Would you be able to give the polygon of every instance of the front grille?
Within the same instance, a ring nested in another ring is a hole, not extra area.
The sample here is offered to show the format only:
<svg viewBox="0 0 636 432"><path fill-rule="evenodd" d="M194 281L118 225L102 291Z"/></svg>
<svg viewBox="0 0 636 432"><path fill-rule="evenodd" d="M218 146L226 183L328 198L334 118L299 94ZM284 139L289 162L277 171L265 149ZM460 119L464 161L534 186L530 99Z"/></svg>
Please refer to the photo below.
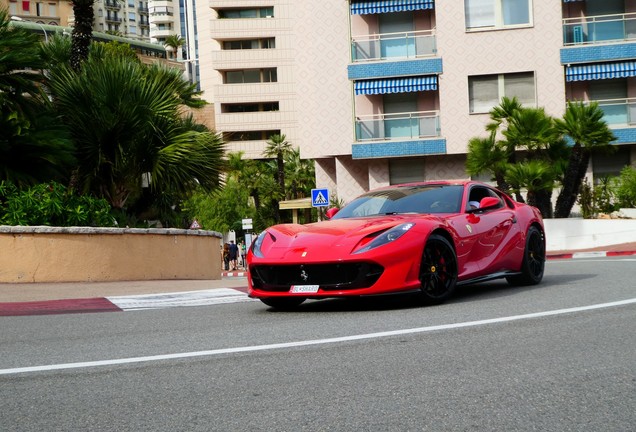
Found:
<svg viewBox="0 0 636 432"><path fill-rule="evenodd" d="M361 262L357 263L323 264L301 265L259 265L250 267L250 274L254 288L269 291L288 291L292 285L319 285L322 290L345 290L371 287L378 279L384 270L382 266L372 263Z"/></svg>

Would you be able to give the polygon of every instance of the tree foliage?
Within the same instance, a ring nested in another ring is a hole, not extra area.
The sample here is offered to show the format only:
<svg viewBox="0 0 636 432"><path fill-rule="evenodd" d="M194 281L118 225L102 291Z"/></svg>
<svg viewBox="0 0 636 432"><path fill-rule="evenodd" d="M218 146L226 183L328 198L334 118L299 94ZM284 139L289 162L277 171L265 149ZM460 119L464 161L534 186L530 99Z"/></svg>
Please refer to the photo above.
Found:
<svg viewBox="0 0 636 432"><path fill-rule="evenodd" d="M563 178L561 192L557 199L555 207L555 217L564 218L569 216L573 206L576 202L588 167L591 154L595 151L611 151L610 143L616 138L607 124L603 119L604 114L596 102L588 103L578 102L569 102L563 118L555 120L556 128L559 132L573 141L572 147Z"/></svg>
<svg viewBox="0 0 636 432"><path fill-rule="evenodd" d="M185 204L190 220L196 219L204 228L222 232L229 230L241 231L242 227L241 220L245 218L252 218L254 230L259 231L277 222L275 212L279 204L278 198L279 186L275 178L279 166L275 160L260 160L244 159L242 152L227 154L225 183L223 189L212 193L199 192ZM314 160L301 159L299 149L292 149L285 155L284 164L287 199L310 197L311 189L315 187ZM291 213L281 214L281 222L291 222ZM301 215L301 222L310 222L310 215Z"/></svg>
<svg viewBox="0 0 636 432"><path fill-rule="evenodd" d="M68 171L74 162L73 147L65 127L54 110L44 89L46 78L42 71L46 66L46 61L43 56L39 37L25 29L11 25L5 10L0 9L0 180L10 181L19 187L27 187L42 181L55 180L64 181Z"/></svg>
<svg viewBox="0 0 636 432"><path fill-rule="evenodd" d="M86 61L79 73L69 67L61 67L52 71L50 84L55 106L70 129L77 148L78 165L74 174L77 187L82 192L105 198L116 209L124 209L140 198L143 192L143 177L151 193L183 198L198 187L210 191L219 185L219 176L222 170L223 143L219 135L194 124L192 117L182 117L180 108L184 104L195 106L205 103L197 98L194 86L184 81L179 70L165 68L158 65L146 66L119 56L94 57Z"/></svg>

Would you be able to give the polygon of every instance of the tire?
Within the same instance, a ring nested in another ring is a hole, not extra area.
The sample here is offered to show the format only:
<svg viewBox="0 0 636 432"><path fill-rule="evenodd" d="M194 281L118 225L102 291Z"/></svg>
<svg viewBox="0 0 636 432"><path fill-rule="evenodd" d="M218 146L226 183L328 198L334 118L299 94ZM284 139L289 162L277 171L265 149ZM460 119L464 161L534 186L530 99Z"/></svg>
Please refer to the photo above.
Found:
<svg viewBox="0 0 636 432"><path fill-rule="evenodd" d="M526 238L526 242L523 259L520 270L521 274L505 278L510 285L521 286L535 285L540 283L543 277L545 266L546 255L545 242L545 238L542 231L535 226L531 226L528 230Z"/></svg>
<svg viewBox="0 0 636 432"><path fill-rule="evenodd" d="M277 297L273 298L262 298L260 299L262 303L275 309L282 310L293 310L305 301L306 299L302 297Z"/></svg>
<svg viewBox="0 0 636 432"><path fill-rule="evenodd" d="M439 304L451 297L455 290L458 274L458 267L456 254L454 249L450 242L442 236L433 233L429 238L425 246L421 264L419 277L421 284L422 297L425 304Z"/></svg>

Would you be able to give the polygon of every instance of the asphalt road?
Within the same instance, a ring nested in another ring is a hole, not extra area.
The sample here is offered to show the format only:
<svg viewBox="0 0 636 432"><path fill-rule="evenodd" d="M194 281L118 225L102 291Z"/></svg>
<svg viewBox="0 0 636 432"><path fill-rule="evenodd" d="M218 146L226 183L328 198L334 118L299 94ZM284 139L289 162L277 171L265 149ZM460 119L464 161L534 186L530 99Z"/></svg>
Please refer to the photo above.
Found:
<svg viewBox="0 0 636 432"><path fill-rule="evenodd" d="M636 258L605 258L593 260L548 261L544 282L536 287L512 288L502 281L463 288L452 301L437 307L414 307L412 298L404 296L353 301L341 300L309 301L294 313L273 312L258 301L223 305L118 313L9 317L0 318L0 431L13 431L519 431L634 431L636 420Z"/></svg>

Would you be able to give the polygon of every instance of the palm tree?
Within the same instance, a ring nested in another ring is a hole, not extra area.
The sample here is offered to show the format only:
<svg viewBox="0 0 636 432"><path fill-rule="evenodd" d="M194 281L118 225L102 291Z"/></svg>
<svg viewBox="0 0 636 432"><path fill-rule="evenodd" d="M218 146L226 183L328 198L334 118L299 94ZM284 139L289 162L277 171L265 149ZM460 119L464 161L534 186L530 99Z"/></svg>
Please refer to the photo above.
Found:
<svg viewBox="0 0 636 432"><path fill-rule="evenodd" d="M92 30L94 18L94 10L93 8L94 0L72 0L74 19L74 24L72 32L71 67L76 71L80 71L82 63L88 59L90 46L92 37Z"/></svg>
<svg viewBox="0 0 636 432"><path fill-rule="evenodd" d="M489 113L491 122L486 125L486 131L490 133L488 138L474 138L469 141L467 163L467 172L473 176L482 172L488 172L492 173L499 189L506 192L510 192L512 188L505 179L505 173L508 165L516 162L515 144L499 138L508 126L510 120L515 113L523 108L517 98L511 98L503 97L499 106L494 107ZM516 200L523 201L521 195L517 193Z"/></svg>
<svg viewBox="0 0 636 432"><path fill-rule="evenodd" d="M300 154L300 150L296 148L291 150L285 159L285 170L286 188L290 199L296 199L310 196L312 188L315 188L315 164L313 160L307 159L301 159ZM305 224L311 221L311 208L307 208L303 211Z"/></svg>
<svg viewBox="0 0 636 432"><path fill-rule="evenodd" d="M170 35L164 40L164 45L168 51L174 52L175 58L178 58L177 50L181 47L185 45L185 40L179 35Z"/></svg>
<svg viewBox="0 0 636 432"><path fill-rule="evenodd" d="M266 157L271 158L275 158L277 168L275 177L279 187L278 199L275 200L275 206L274 213L276 222L280 222L280 213L278 207L278 201L286 198L284 159L292 150L291 143L287 142L285 134L273 134L267 142L267 146L263 154Z"/></svg>
<svg viewBox="0 0 636 432"><path fill-rule="evenodd" d="M589 164L590 156L593 150L602 149L608 150L611 142L617 138L603 119L604 114L596 101L588 104L579 101L569 103L562 119L555 119L556 128L560 132L570 138L573 142L570 155L563 178L562 189L557 198L554 214L556 218L568 218L576 201Z"/></svg>
<svg viewBox="0 0 636 432"><path fill-rule="evenodd" d="M267 142L267 147L263 154L266 157L276 159L277 167L277 181L279 185L281 197L285 198L285 180L284 159L293 149L290 143L286 139L286 135L273 134Z"/></svg>
<svg viewBox="0 0 636 432"><path fill-rule="evenodd" d="M508 156L504 148L496 144L494 135L492 134L486 138L482 138L476 137L469 140L466 164L466 170L469 175L476 175L487 172L491 173L499 189L503 191L508 191L509 187L505 179L505 174L508 163Z"/></svg>
<svg viewBox="0 0 636 432"><path fill-rule="evenodd" d="M46 63L41 54L41 43L38 36L22 28L12 26L5 10L0 8L0 180L8 180L20 187L51 180L63 180L74 162L72 144L64 127L57 118L43 87L46 78L40 71L45 68Z"/></svg>
<svg viewBox="0 0 636 432"><path fill-rule="evenodd" d="M492 121L486 126L486 130L495 135L501 130L506 128L509 121L516 111L521 110L523 107L516 97L511 98L503 97L499 105L493 108L489 114Z"/></svg>
<svg viewBox="0 0 636 432"><path fill-rule="evenodd" d="M510 165L506 173L506 177L510 183L519 185L527 190L527 203L538 208L541 212L544 218L552 218L552 208L551 199L554 183L555 185L553 168L549 161L539 160L530 160Z"/></svg>
<svg viewBox="0 0 636 432"><path fill-rule="evenodd" d="M82 191L106 198L115 209L123 209L139 198L143 191L142 178L150 179L149 189L156 193L167 193L174 197L185 196L200 186L210 191L219 185L219 176L222 169L223 143L219 135L193 124L192 120L181 116L181 107L186 102L196 105L202 102L194 97L194 86L184 82L179 71L155 65L150 67L115 56L108 56L102 59L89 60L84 63L80 74L63 66L52 73L50 86L55 105L72 132L77 148L77 186Z"/></svg>
<svg viewBox="0 0 636 432"><path fill-rule="evenodd" d="M529 161L521 166L517 163L509 164L506 180L515 187L516 195L520 195L520 190L523 186L528 187L528 200L532 199L533 205L541 209L544 218L551 218L553 213L551 199L553 187L559 177L561 164L551 158L560 155L551 147L562 148L563 143L559 134L555 127L553 118L545 113L544 108L522 108L515 111L508 120L508 127L503 133L510 145L517 151L521 150L525 152L526 157ZM520 175L509 175L511 171ZM519 184L518 179L522 179L524 181Z"/></svg>

